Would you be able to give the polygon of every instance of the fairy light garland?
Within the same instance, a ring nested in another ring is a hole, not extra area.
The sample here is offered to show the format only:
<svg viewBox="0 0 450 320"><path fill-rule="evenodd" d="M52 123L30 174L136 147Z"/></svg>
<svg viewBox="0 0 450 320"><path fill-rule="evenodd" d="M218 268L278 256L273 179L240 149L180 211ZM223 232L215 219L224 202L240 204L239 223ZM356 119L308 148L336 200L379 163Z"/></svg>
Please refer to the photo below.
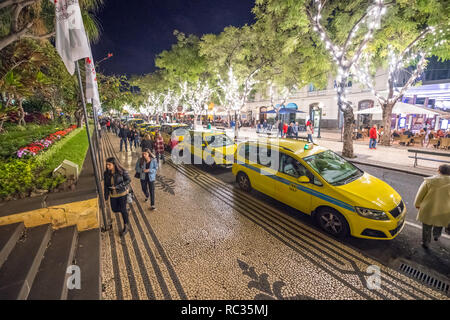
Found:
<svg viewBox="0 0 450 320"><path fill-rule="evenodd" d="M223 79L218 75L219 80L218 85L224 93L223 97L224 98L220 97L221 104L225 107L227 111L235 111L240 112L244 105L247 97L257 82L254 78L255 73L251 74L242 84L235 75L233 71L232 67L230 67L227 74L227 79ZM243 89L241 90L241 86Z"/></svg>
<svg viewBox="0 0 450 320"><path fill-rule="evenodd" d="M213 92L212 88L209 87L208 83L199 80L194 84L189 83L184 81L181 85L180 83L181 93L180 100L187 104L189 108L193 111L195 116L199 115L205 108Z"/></svg>
<svg viewBox="0 0 450 320"><path fill-rule="evenodd" d="M351 106L351 104L346 98L346 94L348 93L344 87L350 74L350 71L354 65L358 63L364 50L366 49L368 42L372 39L375 32L381 25L381 19L387 10L384 4L383 0L377 0L369 7L364 15L353 27L350 31L348 36L343 46L336 45L328 36L324 28L321 23L321 12L323 8L322 0L315 0L315 5L318 13L312 18L313 26L313 30L317 32L325 47L338 67L338 73L336 77L336 89L339 104L342 103L347 106ZM351 58L347 58L348 49L353 45L353 40L363 25L366 25L368 30L365 36L357 48L354 54Z"/></svg>
<svg viewBox="0 0 450 320"><path fill-rule="evenodd" d="M445 35L444 30L437 31L435 26L428 27L400 53L396 53L392 46L388 45L388 78L387 85L388 95L393 95L386 98L380 95L378 91L375 89L374 78L369 75L370 74L368 65L372 59L370 55L366 54L362 60L362 63L352 66L351 70L359 82L369 88L376 97L380 104L393 104L410 88L421 74L426 66L427 62L426 57L431 54L432 50L446 43L447 39L440 39ZM412 64L415 60L418 60L416 68L400 91L394 84L398 81L397 76L401 69ZM434 43L434 45L425 50L418 49L418 44L429 34L435 35L439 33L439 37ZM394 90L391 92L391 86Z"/></svg>

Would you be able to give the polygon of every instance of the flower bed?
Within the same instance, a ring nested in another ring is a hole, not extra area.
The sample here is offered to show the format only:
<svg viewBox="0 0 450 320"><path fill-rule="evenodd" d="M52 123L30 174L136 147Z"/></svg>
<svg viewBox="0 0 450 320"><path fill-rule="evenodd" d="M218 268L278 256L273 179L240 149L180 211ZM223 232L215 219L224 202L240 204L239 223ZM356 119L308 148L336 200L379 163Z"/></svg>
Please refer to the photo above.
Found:
<svg viewBox="0 0 450 320"><path fill-rule="evenodd" d="M49 134L48 136L40 140L31 143L24 147L19 149L16 153L18 158L24 158L38 155L42 151L47 149L53 144L72 131L78 127L75 125L73 125L68 128L64 130L60 130L54 133Z"/></svg>

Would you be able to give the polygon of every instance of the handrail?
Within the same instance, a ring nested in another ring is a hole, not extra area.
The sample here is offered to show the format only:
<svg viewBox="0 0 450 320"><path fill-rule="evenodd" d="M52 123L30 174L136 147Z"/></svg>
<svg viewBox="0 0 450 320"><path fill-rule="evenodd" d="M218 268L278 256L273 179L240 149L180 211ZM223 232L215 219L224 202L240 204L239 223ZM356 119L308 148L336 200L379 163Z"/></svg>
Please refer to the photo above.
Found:
<svg viewBox="0 0 450 320"><path fill-rule="evenodd" d="M417 161L418 159L432 161L438 162L442 162L446 163L447 161L436 159L425 158L421 157L417 157L417 154L425 154L439 156L446 157L450 157L450 153L444 153L431 151L417 150L412 149L408 149L408 152L415 153L415 155L413 156L409 156L409 158L413 158L415 159L414 163L414 167L418 166L417 165Z"/></svg>
<svg viewBox="0 0 450 320"><path fill-rule="evenodd" d="M408 149L408 152L420 153L433 155L442 156L450 157L450 153L436 152L435 151L421 150Z"/></svg>

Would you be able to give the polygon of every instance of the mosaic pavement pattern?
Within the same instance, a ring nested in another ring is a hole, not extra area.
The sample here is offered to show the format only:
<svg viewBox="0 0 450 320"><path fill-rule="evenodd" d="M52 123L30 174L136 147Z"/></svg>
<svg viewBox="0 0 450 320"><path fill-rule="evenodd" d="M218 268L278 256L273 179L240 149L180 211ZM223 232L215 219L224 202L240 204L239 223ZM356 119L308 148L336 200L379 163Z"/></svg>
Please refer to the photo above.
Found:
<svg viewBox="0 0 450 320"><path fill-rule="evenodd" d="M118 232L123 228L120 214L111 213L108 206L108 217L112 222L113 230L102 234L102 278L104 299L223 299L231 300L248 299L352 299L356 300L389 299L449 299L444 295L373 260L345 245L238 189L217 179L193 165L174 165L167 153L165 164L161 164L156 183L156 211L150 211L148 202L144 202L144 197L138 179L132 178L132 186L136 199L131 206L130 216L131 230L122 240ZM118 138L110 133L103 141L103 157L116 156L122 165L130 171L130 176L134 177L134 166L141 152L118 152ZM381 280L375 289L369 289L374 269L379 268Z"/></svg>

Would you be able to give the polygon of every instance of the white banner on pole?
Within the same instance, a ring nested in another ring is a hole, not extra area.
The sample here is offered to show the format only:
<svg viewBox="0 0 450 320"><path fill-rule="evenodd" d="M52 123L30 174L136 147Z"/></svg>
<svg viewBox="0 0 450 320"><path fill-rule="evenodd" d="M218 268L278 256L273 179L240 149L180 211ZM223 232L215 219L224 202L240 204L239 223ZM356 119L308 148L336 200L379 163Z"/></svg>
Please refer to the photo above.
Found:
<svg viewBox="0 0 450 320"><path fill-rule="evenodd" d="M55 4L56 28L56 48L64 63L69 73L73 75L75 70L75 66L74 62L90 56L90 51L85 31L78 0L49 0Z"/></svg>
<svg viewBox="0 0 450 320"><path fill-rule="evenodd" d="M90 56L85 59L86 81L86 96L87 102L92 103L93 107L99 110L101 105L99 96L97 79L94 62L92 57L92 53L90 51Z"/></svg>

